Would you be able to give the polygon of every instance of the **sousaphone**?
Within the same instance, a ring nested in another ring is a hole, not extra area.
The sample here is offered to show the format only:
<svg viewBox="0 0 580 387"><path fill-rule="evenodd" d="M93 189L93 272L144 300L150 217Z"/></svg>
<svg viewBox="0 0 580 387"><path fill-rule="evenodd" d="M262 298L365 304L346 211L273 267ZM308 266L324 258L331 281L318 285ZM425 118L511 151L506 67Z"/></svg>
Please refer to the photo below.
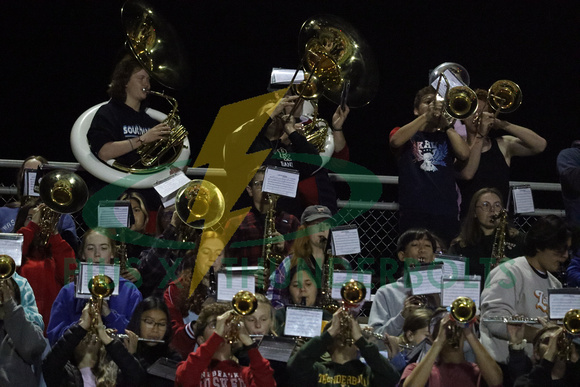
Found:
<svg viewBox="0 0 580 387"><path fill-rule="evenodd" d="M164 98L171 104L172 110L168 115L154 109L147 109L146 113L159 122L166 122L173 131L168 140L147 144L147 150L138 149L142 161L134 165L123 165L113 160L108 160L106 165L92 153L86 136L96 112L105 102L92 107L83 113L76 121L71 132L71 147L76 158L87 171L101 180L128 188L147 188L170 175L169 166L175 164L180 167L185 165L190 155L187 133L181 124L177 111L177 101L161 92L147 91L150 93ZM154 80L163 86L172 89L177 89L188 83L190 75L184 48L172 26L145 2L139 1L127 1L123 6L121 12L123 24L126 34L126 43L131 53ZM147 152L143 156L142 151Z"/></svg>

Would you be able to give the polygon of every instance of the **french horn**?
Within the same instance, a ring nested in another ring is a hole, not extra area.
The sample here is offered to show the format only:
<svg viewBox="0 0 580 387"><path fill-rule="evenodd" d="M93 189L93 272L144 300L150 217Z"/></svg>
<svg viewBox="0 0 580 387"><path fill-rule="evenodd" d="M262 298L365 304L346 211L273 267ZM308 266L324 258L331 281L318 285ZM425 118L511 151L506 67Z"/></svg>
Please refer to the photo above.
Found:
<svg viewBox="0 0 580 387"><path fill-rule="evenodd" d="M170 176L169 165L185 166L190 156L188 134L180 124L177 114L177 104L173 98L161 93L149 92L167 99L174 109L167 115L154 109L147 109L146 113L159 122L167 122L172 129L172 133L165 146L145 144L158 153L147 152L140 157L143 161L140 165L125 166L110 160L104 163L92 153L86 136L96 112L106 102L93 106L80 115L74 124L70 136L71 146L75 157L84 169L99 179L126 188L142 189L151 187L157 182ZM121 11L123 24L126 32L127 44L132 54L154 80L166 87L174 89L186 83L190 77L185 58L185 50L180 42L174 29L154 10L141 1L127 1Z"/></svg>

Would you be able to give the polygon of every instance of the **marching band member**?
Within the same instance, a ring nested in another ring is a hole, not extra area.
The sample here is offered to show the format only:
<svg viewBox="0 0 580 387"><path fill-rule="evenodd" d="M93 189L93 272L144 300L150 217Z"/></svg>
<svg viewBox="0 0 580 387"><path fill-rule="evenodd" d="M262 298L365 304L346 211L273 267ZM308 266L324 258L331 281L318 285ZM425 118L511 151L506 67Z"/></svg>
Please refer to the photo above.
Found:
<svg viewBox="0 0 580 387"><path fill-rule="evenodd" d="M524 251L525 255L505 262L492 270L489 276L490 285L483 290L481 297L481 314L483 322L488 317L521 315L531 317L548 317L548 289L562 287L561 283L551 273L560 270L560 265L567 260L571 242L571 234L564 219L553 215L549 215L538 219L531 227L525 238ZM505 323L485 322L481 324L481 340L492 356L498 363L506 364L508 353L508 336ZM526 351L530 357L532 353L531 344L538 329L526 324L524 337L527 343Z"/></svg>
<svg viewBox="0 0 580 387"><path fill-rule="evenodd" d="M399 226L400 232L419 227L429 229L444 240L447 244L459 233L458 205L454 163L456 159L467 160L470 151L467 144L442 114L443 102L436 100L436 91L431 85L420 90L415 96L414 109L415 119L404 126L391 130L389 143L391 148L397 157L399 172L399 197L400 213Z"/></svg>
<svg viewBox="0 0 580 387"><path fill-rule="evenodd" d="M479 386L481 377L490 386L502 386L503 377L501 368L496 364L486 349L478 339L474 331L474 324L470 323L467 327L462 328L458 346L454 346L448 341L450 331L447 326L458 324L452 320L446 308L442 308L433 315L430 326L434 341L432 346L420 362L408 365L401 377L401 386L405 387L414 386L425 386L434 387L457 386L472 387ZM464 340L469 343L475 355L475 363L471 363L465 360L463 348Z"/></svg>
<svg viewBox="0 0 580 387"><path fill-rule="evenodd" d="M350 313L339 308L332 317L332 321L325 326L324 333L320 336L315 337L306 342L288 362L288 372L292 377L293 385L316 386L338 385L345 386L395 386L400 375L389 362L379 354L377 346L369 342L363 337L361 329L356 319L348 317L350 334L354 344L349 346L341 341L340 334L342 327L341 321L343 313ZM332 360L323 362L319 359L327 351L330 355ZM358 359L358 353L365 359L364 363Z"/></svg>
<svg viewBox="0 0 580 387"><path fill-rule="evenodd" d="M66 330L78 321L88 300L75 297L75 283L71 282L61 289L52 307L50 319L47 331L47 336L52 346L63 335ZM103 300L102 308L99 314L103 319L104 324L109 328L116 329L119 333L123 333L136 306L142 299L141 293L129 280L119 277L120 283L114 285L119 287L119 296L111 296L109 301ZM98 229L87 230L83 238L81 260L96 263L112 264L115 250L113 241L105 235L100 233Z"/></svg>
<svg viewBox="0 0 580 387"><path fill-rule="evenodd" d="M458 182L462 196L461 215L465 214L472 197L478 190L487 187L497 188L503 198L507 198L509 193L509 183L511 159L517 156L532 156L543 152L547 144L546 140L528 128L523 127L495 117L493 110L487 101L488 97L488 90L477 89L478 107L476 113L464 120L467 134L467 142L470 148L469 158L461 169ZM490 134L501 130L508 133L504 135L491 137Z"/></svg>
<svg viewBox="0 0 580 387"><path fill-rule="evenodd" d="M218 379L221 386L230 386L267 387L276 385L268 360L263 358L256 345L250 337L243 323L240 323L238 339L247 350L250 361L250 367L242 366L232 359L232 345L225 341L224 337L231 329L232 324L230 317L233 312L230 305L221 303L214 303L204 306L195 325L195 336L199 346L195 352L190 353L186 360L178 365L175 385L181 387L210 385L214 379Z"/></svg>
<svg viewBox="0 0 580 387"><path fill-rule="evenodd" d="M409 296L411 289L406 286L403 275L395 282L381 286L377 292L374 299L369 317L369 325L373 328L375 332L381 334L386 333L392 336L397 336L402 334L403 325L408 315L414 310L421 306L415 296ZM432 263L434 259L434 247L436 243L430 231L423 229L411 229L402 234L399 238L397 244L397 257L403 264L407 259L416 262Z"/></svg>
<svg viewBox="0 0 580 387"><path fill-rule="evenodd" d="M469 258L469 275L481 275L483 285L489 273L491 265L494 264L493 249L499 223L497 216L504 207L500 192L495 188L482 188L473 195L467 215L463 221L460 235L452 241L449 253L453 255L461 255ZM515 258L523 254L524 235L506 223L503 255L508 258Z"/></svg>

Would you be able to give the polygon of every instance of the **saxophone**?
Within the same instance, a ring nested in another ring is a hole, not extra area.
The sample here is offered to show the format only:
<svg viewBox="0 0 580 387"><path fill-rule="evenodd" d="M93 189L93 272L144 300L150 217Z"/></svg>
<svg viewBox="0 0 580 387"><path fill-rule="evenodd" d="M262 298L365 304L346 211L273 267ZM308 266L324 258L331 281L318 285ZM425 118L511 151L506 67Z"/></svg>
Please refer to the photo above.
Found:
<svg viewBox="0 0 580 387"><path fill-rule="evenodd" d="M262 289L259 290L265 294L269 286L269 281L272 265L274 265L274 270L282 261L284 257L274 251L274 244L272 240L276 231L275 225L276 211L276 207L279 196L271 193L267 193L268 207L266 214L264 232L264 242L262 251L262 255L264 264L263 279Z"/></svg>
<svg viewBox="0 0 580 387"><path fill-rule="evenodd" d="M333 281L334 259L330 249L328 249L326 255L322 269L321 288L321 307L333 315L340 306L338 302L332 298L332 285Z"/></svg>
<svg viewBox="0 0 580 387"><path fill-rule="evenodd" d="M492 250L491 257L493 261L491 267L492 269L498 266L505 257L506 238L507 218L507 209L502 209L497 215L493 215L492 219L499 220L499 222L496 228L494 242Z"/></svg>

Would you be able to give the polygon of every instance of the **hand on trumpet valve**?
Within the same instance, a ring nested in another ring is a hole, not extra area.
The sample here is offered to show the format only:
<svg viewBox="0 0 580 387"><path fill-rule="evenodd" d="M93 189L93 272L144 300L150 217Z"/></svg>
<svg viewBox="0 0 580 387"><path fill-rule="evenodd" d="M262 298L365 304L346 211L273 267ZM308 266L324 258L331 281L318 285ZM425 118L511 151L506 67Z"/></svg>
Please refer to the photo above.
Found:
<svg viewBox="0 0 580 387"><path fill-rule="evenodd" d="M403 310L402 310L401 314L403 318L407 318L411 312L412 312L417 309L425 307L426 302L424 297L422 296L413 295L407 297L404 302Z"/></svg>
<svg viewBox="0 0 580 387"><path fill-rule="evenodd" d="M1 307L7 302L12 299L14 299L14 293L13 289L11 289L9 285L9 281L4 280L0 280L0 307Z"/></svg>

